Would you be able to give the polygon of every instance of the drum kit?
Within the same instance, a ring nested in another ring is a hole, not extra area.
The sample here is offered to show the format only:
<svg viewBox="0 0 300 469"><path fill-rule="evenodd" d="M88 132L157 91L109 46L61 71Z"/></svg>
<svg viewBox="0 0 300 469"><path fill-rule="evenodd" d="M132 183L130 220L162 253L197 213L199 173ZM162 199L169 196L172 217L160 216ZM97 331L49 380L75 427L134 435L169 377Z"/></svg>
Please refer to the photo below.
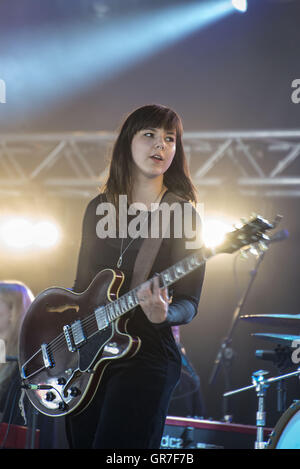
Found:
<svg viewBox="0 0 300 469"><path fill-rule="evenodd" d="M256 416L256 425L257 431L255 445L255 449L300 449L300 400L294 402L288 409L284 411L276 425L267 442L263 441L264 429L266 421L265 402L267 389L272 384L276 382L282 382L291 377L300 376L300 313L287 315L281 314L258 314L240 316L240 318L246 321L257 322L264 325L270 325L279 327L281 329L285 327L292 327L294 332L299 332L298 335L279 334L267 333L254 333L253 336L259 338L279 344L279 349L269 353L278 358L284 356L289 358L289 365L299 366L295 371L271 378L267 378L268 371L258 370L252 374L252 385L224 393L222 397L228 397L235 394L253 389L255 389L258 401L258 406ZM262 358L269 359L264 355L264 351L257 351L256 356Z"/></svg>

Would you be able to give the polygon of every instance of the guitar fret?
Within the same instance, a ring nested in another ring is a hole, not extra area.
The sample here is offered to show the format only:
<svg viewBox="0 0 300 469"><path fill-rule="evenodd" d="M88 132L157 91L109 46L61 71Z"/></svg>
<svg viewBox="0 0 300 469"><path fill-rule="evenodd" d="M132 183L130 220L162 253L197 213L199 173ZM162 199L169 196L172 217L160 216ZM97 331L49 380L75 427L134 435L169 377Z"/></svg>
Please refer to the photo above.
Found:
<svg viewBox="0 0 300 469"><path fill-rule="evenodd" d="M95 316L98 328L98 330L101 330L108 326L108 322L107 318L108 314L106 314L106 307L100 307L95 310Z"/></svg>
<svg viewBox="0 0 300 469"><path fill-rule="evenodd" d="M114 311L114 319L118 317L120 314L121 312L120 310L120 306L117 299L112 305L113 305Z"/></svg>
<svg viewBox="0 0 300 469"><path fill-rule="evenodd" d="M128 306L130 309L135 306L136 306L137 303L134 297L134 292L128 292L126 296L127 296L127 302Z"/></svg>
<svg viewBox="0 0 300 469"><path fill-rule="evenodd" d="M132 299L134 303L134 307L135 306L139 305L139 300L137 296L137 292L138 288L134 288L136 289L131 290L132 295Z"/></svg>
<svg viewBox="0 0 300 469"><path fill-rule="evenodd" d="M140 287L136 287L116 300L100 308L95 311L95 316L97 324L99 330L106 328L109 324L138 305L139 301L137 297L137 292ZM178 262L164 271L160 273L160 286L167 287L171 285L179 279L195 269L203 263L203 259L195 254L193 254Z"/></svg>
<svg viewBox="0 0 300 469"><path fill-rule="evenodd" d="M175 263L174 269L176 274L176 278L181 278L185 273L185 271L184 266L183 266L181 261L176 264Z"/></svg>
<svg viewBox="0 0 300 469"><path fill-rule="evenodd" d="M163 274L161 274L164 287L168 286L173 283L170 273L169 269L166 270L161 273Z"/></svg>
<svg viewBox="0 0 300 469"><path fill-rule="evenodd" d="M114 308L113 303L111 303L106 306L107 311L107 315L110 322L114 319Z"/></svg>
<svg viewBox="0 0 300 469"><path fill-rule="evenodd" d="M194 255L195 254L191 255L188 259L188 262L191 267L191 269L193 269L200 265L202 263L196 254Z"/></svg>
<svg viewBox="0 0 300 469"><path fill-rule="evenodd" d="M184 273L185 274L189 272L189 265L187 259L185 259L181 262L183 263Z"/></svg>
<svg viewBox="0 0 300 469"><path fill-rule="evenodd" d="M119 301L120 306L122 313L125 313L128 309L126 301L126 297L125 296L121 296L123 297L120 297L118 301Z"/></svg>
<svg viewBox="0 0 300 469"><path fill-rule="evenodd" d="M196 265L194 266L198 266L203 263L204 259L201 259L200 261L199 254L200 253L196 253L191 256L192 260L192 262Z"/></svg>
<svg viewBox="0 0 300 469"><path fill-rule="evenodd" d="M177 278L176 273L176 271L173 265L172 267L171 267L167 270L169 270L169 275L172 282L173 283L176 279Z"/></svg>

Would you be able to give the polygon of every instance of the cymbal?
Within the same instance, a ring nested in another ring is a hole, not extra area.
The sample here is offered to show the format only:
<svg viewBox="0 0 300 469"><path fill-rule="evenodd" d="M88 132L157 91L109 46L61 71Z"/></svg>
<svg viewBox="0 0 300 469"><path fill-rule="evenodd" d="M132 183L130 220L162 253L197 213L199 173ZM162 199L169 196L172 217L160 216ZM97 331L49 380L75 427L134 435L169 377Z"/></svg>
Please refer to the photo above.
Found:
<svg viewBox="0 0 300 469"><path fill-rule="evenodd" d="M253 333L251 335L256 337L274 342L278 344L280 344L291 347L294 341L298 341L300 345L300 335L291 335L283 334L263 333Z"/></svg>
<svg viewBox="0 0 300 469"><path fill-rule="evenodd" d="M263 324L278 326L282 327L287 326L291 326L300 328L300 314L287 314L289 315L281 314L256 314L254 315L247 315L241 316L241 319L256 322Z"/></svg>

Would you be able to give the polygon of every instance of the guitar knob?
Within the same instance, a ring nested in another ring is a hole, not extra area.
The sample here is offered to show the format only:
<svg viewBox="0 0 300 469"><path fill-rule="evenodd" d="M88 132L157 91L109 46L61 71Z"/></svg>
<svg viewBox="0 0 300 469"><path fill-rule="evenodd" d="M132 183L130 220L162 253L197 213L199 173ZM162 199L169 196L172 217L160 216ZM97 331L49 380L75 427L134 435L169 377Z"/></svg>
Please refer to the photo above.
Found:
<svg viewBox="0 0 300 469"><path fill-rule="evenodd" d="M62 401L60 402L59 403L59 410L67 410L68 407L66 403Z"/></svg>
<svg viewBox="0 0 300 469"><path fill-rule="evenodd" d="M76 397L81 394L81 392L79 388L75 387L71 387L70 391L70 395L73 397Z"/></svg>
<svg viewBox="0 0 300 469"><path fill-rule="evenodd" d="M58 377L57 384L60 385L65 385L66 383L66 379L64 377L60 377L59 379Z"/></svg>
<svg viewBox="0 0 300 469"><path fill-rule="evenodd" d="M46 395L45 399L50 402L54 400L56 397L56 395L52 392L50 391L46 393Z"/></svg>

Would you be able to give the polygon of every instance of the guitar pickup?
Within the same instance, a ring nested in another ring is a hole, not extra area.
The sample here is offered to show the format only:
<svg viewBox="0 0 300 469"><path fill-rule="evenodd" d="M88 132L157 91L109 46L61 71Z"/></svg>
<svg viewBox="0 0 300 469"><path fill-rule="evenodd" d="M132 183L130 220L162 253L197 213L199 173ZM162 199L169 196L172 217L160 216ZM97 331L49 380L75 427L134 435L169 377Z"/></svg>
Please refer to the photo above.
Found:
<svg viewBox="0 0 300 469"><path fill-rule="evenodd" d="M63 330L69 351L74 352L84 343L86 342L86 338L83 330L82 325L80 320L76 320L73 324L69 325L64 325Z"/></svg>
<svg viewBox="0 0 300 469"><path fill-rule="evenodd" d="M76 348L86 342L86 338L83 330L82 325L80 320L76 320L71 326L72 333L74 342L74 344Z"/></svg>

